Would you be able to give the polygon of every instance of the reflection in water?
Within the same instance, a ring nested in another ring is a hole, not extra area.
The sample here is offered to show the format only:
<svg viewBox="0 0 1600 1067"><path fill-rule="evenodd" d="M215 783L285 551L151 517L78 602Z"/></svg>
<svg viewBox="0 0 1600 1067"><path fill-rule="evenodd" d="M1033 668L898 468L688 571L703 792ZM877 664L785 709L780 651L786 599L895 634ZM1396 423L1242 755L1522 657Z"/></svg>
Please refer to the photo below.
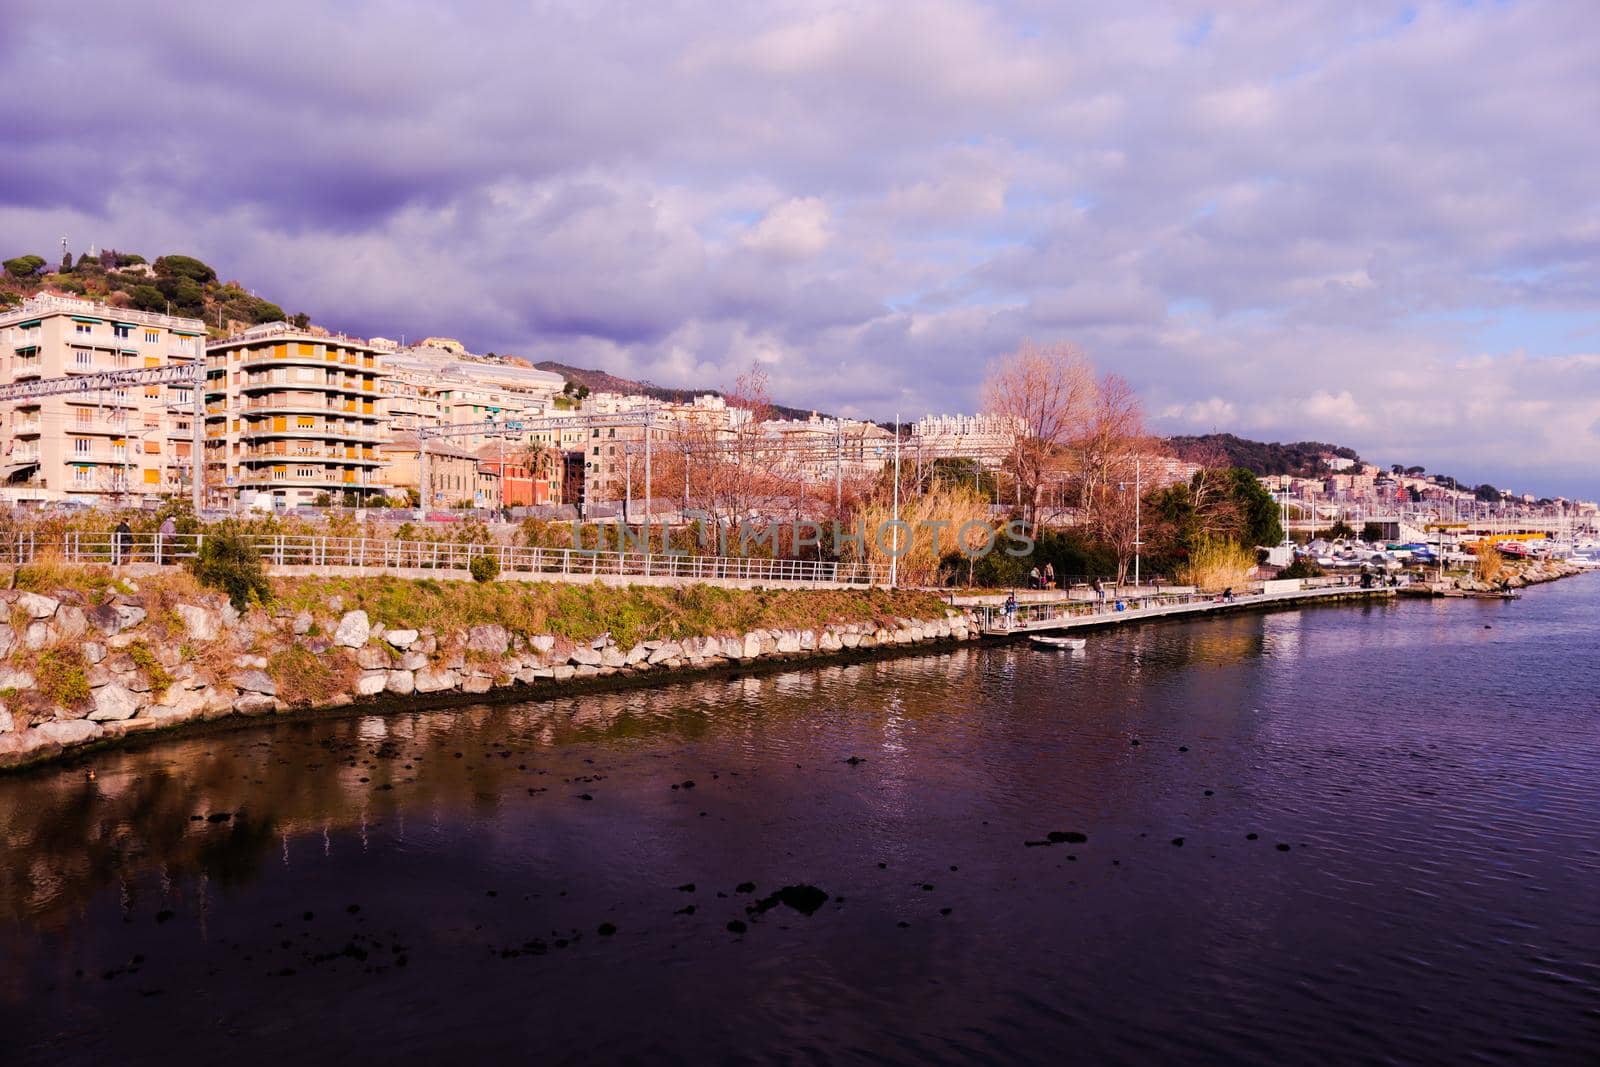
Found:
<svg viewBox="0 0 1600 1067"><path fill-rule="evenodd" d="M1600 809L1594 581L1538 589L1514 606L1407 604L1236 617L1099 632L1081 656L1006 645L501 707L272 724L96 757L96 781L63 766L0 781L0 1033L25 1036L17 1062L236 1058L242 1040L262 1058L397 1055L410 1059L541 1049L553 1059L869 1058L920 1062L957 1059L1151 1061L1508 1057L1581 1060L1596 1045ZM832 898L811 916L757 900L796 882L821 886ZM1087 833L1088 842L1028 847L1055 829Z"/></svg>

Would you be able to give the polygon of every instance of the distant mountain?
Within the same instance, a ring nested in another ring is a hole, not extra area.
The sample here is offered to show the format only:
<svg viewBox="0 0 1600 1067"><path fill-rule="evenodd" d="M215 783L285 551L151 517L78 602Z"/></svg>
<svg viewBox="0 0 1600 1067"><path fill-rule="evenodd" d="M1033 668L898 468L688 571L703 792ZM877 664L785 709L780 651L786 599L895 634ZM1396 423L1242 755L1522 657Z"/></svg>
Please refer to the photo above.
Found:
<svg viewBox="0 0 1600 1067"><path fill-rule="evenodd" d="M650 397L672 403L688 403L696 396L710 394L722 396L720 390L708 388L676 388L659 386L652 383L623 378L601 370L579 368L556 361L545 360L532 364L538 369L559 374L578 385L587 386L591 391ZM773 403L772 408L775 417L806 420L813 414L813 410L792 407Z"/></svg>
<svg viewBox="0 0 1600 1067"><path fill-rule="evenodd" d="M1267 443L1241 438L1229 432L1194 436L1173 436L1165 439L1167 446L1178 458L1194 462L1211 461L1219 457L1225 465L1245 468L1259 475L1284 475L1311 477L1329 472L1324 456L1333 456L1360 462L1360 457L1352 448L1321 442Z"/></svg>

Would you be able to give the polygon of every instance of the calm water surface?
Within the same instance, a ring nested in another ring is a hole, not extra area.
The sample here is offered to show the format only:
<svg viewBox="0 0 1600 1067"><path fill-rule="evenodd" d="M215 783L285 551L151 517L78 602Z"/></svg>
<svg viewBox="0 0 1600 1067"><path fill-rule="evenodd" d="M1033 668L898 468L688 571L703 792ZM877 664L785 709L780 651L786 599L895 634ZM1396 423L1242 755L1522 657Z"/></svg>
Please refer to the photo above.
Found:
<svg viewBox="0 0 1600 1067"><path fill-rule="evenodd" d="M1519 603L1409 602L1162 624L1096 636L1081 656L1002 646L535 704L268 725L96 757L93 783L79 765L0 780L0 1063L517 1062L1597 1062L1600 1036L1600 576L1533 589ZM787 885L816 885L828 895L813 913L759 903ZM1087 841L1031 846L1051 831L1083 833Z"/></svg>

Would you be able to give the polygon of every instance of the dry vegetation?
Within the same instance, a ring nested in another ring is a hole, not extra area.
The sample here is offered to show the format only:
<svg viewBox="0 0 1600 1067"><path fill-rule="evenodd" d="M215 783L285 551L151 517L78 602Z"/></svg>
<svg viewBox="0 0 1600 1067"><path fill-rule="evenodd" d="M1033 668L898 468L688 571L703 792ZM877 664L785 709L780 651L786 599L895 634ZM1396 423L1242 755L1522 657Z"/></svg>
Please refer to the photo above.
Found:
<svg viewBox="0 0 1600 1067"><path fill-rule="evenodd" d="M361 609L388 627L457 630L484 623L497 623L518 634L552 634L582 642L608 632L623 646L644 640L734 634L770 627L814 628L830 623L892 620L899 617L939 618L946 608L938 596L919 592L876 590L734 590L705 586L680 588L553 583L416 580L381 578L300 578L275 580L278 603L289 610L309 610L326 616L330 597L340 597L344 610Z"/></svg>
<svg viewBox="0 0 1600 1067"><path fill-rule="evenodd" d="M1243 585L1255 563L1255 552L1230 540L1207 536L1198 541L1191 552L1189 560L1179 569L1178 580L1185 584L1191 584L1205 591L1216 591Z"/></svg>

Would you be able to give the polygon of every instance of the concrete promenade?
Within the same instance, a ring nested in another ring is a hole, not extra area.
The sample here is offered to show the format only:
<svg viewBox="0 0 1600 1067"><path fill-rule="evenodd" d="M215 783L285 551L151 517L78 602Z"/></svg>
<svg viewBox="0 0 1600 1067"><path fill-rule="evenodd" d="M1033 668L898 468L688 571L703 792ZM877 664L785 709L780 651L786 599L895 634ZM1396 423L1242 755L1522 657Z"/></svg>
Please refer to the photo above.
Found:
<svg viewBox="0 0 1600 1067"><path fill-rule="evenodd" d="M1008 621L1003 610L988 605L981 608L979 633L988 638L1008 638L1037 633L1055 633L1113 626L1153 619L1215 615L1235 612L1350 600L1380 600L1395 597L1397 590L1391 587L1362 588L1358 585L1341 585L1323 588L1241 594L1227 600L1190 594L1165 602L1117 610L1109 606L1104 609L1081 610L1081 601L1061 601L1051 604L1019 604L1017 612Z"/></svg>

